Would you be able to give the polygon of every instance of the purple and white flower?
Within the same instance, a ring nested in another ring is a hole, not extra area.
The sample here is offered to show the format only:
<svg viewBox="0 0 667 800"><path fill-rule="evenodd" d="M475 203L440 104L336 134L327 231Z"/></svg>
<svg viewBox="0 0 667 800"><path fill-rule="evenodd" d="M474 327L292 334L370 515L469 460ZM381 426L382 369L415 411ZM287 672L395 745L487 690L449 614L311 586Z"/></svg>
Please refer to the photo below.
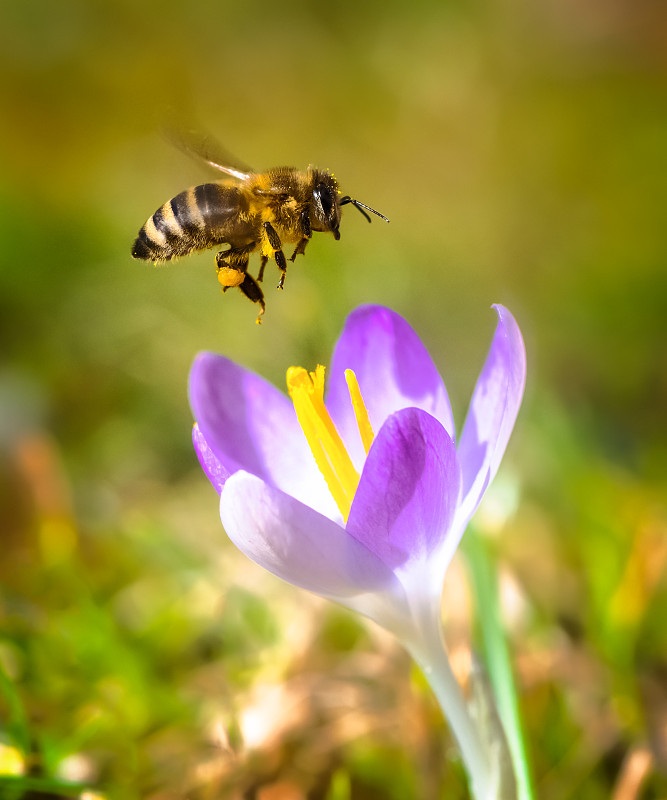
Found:
<svg viewBox="0 0 667 800"><path fill-rule="evenodd" d="M292 367L287 373L290 398L257 375L216 354L199 353L190 374L190 400L196 421L192 437L200 462L220 496L220 516L229 538L252 560L291 583L338 602L369 617L396 634L423 667L459 741L476 797L496 797L497 786L490 760L453 677L440 638L440 596L445 573L466 526L497 470L516 419L524 389L526 365L522 336L510 311L497 305L498 324L458 441L445 385L423 344L408 323L393 311L379 306L364 306L351 313L333 353L324 400L324 369L309 373Z"/></svg>
<svg viewBox="0 0 667 800"><path fill-rule="evenodd" d="M497 470L517 415L525 382L525 352L519 328L508 310L497 305L498 325L458 442L445 385L424 346L406 321L385 307L363 306L350 315L334 351L324 405L360 478L345 522L312 453L290 398L255 374L216 354L198 354L190 375L190 399L196 422L193 439L201 464L220 495L220 517L231 540L254 561L293 584L338 601L393 629L408 621L425 596L439 598L445 572L465 528ZM345 376L346 369L354 371L375 437L367 455L364 450Z"/></svg>

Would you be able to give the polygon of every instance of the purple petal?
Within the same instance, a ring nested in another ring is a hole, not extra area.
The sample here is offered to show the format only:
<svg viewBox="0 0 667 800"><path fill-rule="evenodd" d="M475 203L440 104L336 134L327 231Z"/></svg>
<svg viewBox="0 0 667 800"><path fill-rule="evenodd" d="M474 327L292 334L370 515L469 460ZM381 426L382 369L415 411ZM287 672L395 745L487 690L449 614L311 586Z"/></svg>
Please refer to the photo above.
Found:
<svg viewBox="0 0 667 800"><path fill-rule="evenodd" d="M511 313L501 305L495 305L499 320L485 364L476 385L466 420L459 443L458 451L463 473L463 485L464 499L462 503L461 516L467 522L476 509L486 488L495 475L503 455L517 416L524 390L526 370L525 348L519 328Z"/></svg>
<svg viewBox="0 0 667 800"><path fill-rule="evenodd" d="M252 473L333 518L339 517L339 512L316 465L289 399L264 379L221 356L209 353L199 353L190 372L189 393L191 406L201 435L211 454L230 475L241 469ZM212 473L204 467L210 478Z"/></svg>
<svg viewBox="0 0 667 800"><path fill-rule="evenodd" d="M216 490L218 494L220 494L230 474L223 466L212 452L198 426L195 423L192 434L194 447L201 465L204 471Z"/></svg>
<svg viewBox="0 0 667 800"><path fill-rule="evenodd" d="M361 306L349 316L335 349L328 378L327 407L356 464L363 464L363 451L343 372L349 368L356 374L373 428L376 434L389 415L402 408L414 407L423 409L440 421L450 435L454 436L454 427L450 405L444 384L426 349L415 332L405 320L393 311L379 306Z"/></svg>
<svg viewBox="0 0 667 800"><path fill-rule="evenodd" d="M453 520L461 490L461 474L454 442L439 421L424 411L412 408L400 411L389 417L377 435L368 455L347 524L348 532L364 544L391 568L404 567L410 562L424 562L441 547Z"/></svg>
<svg viewBox="0 0 667 800"><path fill-rule="evenodd" d="M344 528L288 495L245 472L239 472L228 480L221 495L220 512L222 522L228 535L238 548L256 563L290 583L327 597L344 598L367 592L394 590L399 585L391 570L361 543L347 534Z"/></svg>

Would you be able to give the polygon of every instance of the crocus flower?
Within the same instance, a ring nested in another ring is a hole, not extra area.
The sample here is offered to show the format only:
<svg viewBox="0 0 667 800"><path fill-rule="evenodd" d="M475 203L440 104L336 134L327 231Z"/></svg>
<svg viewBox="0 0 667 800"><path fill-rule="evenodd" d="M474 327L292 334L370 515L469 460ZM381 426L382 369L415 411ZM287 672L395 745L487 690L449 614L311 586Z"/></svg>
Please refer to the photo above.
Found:
<svg viewBox="0 0 667 800"><path fill-rule="evenodd" d="M519 328L507 308L495 306L499 321L458 442L445 385L423 344L408 323L390 309L366 305L351 313L334 351L324 396L324 368L311 373L293 367L287 372L289 397L258 376L217 354L199 353L190 374L190 400L196 421L193 438L200 462L220 496L220 515L228 536L250 558L283 579L356 610L394 632L424 668L457 736L477 797L495 797L488 761L443 652L440 638L439 603L445 572L466 526L498 468L518 412L525 382L525 352Z"/></svg>

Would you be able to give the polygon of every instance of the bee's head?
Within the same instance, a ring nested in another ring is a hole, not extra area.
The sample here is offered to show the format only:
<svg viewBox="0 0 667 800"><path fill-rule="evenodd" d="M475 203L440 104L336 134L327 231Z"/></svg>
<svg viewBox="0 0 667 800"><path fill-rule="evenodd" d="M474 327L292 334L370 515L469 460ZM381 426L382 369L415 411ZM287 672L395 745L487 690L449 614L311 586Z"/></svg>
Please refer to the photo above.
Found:
<svg viewBox="0 0 667 800"><path fill-rule="evenodd" d="M313 170L313 183L311 213L311 225L313 230L321 232L328 231L332 232L337 241L340 237L339 228L341 217L341 211L337 181L331 173L325 171Z"/></svg>

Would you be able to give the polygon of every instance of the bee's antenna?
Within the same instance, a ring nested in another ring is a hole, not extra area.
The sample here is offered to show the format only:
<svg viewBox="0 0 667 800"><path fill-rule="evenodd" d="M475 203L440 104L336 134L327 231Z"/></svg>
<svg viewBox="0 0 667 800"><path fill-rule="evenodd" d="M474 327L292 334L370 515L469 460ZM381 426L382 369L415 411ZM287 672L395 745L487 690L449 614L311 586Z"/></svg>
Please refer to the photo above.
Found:
<svg viewBox="0 0 667 800"><path fill-rule="evenodd" d="M370 224L371 220L370 216L362 209L370 211L383 219L389 223L389 219L379 212L367 205L348 196L344 196L340 201L340 205L352 204L367 220Z"/></svg>

